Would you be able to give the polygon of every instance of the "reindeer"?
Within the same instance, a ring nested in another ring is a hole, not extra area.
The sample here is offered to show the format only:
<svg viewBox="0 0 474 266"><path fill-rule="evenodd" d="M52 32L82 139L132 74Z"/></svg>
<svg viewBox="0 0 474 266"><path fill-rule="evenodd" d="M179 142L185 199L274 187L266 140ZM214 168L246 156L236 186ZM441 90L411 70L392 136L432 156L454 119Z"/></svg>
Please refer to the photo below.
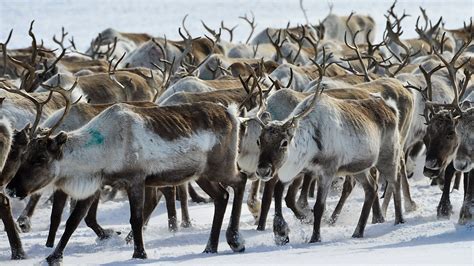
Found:
<svg viewBox="0 0 474 266"><path fill-rule="evenodd" d="M215 182L232 185L236 191L230 226L226 235L229 243L235 251L241 251L245 248L238 232L238 224L245 180L238 173L236 161L239 131L237 108L233 105L228 108L209 103L198 103L190 105L140 108L122 104L117 104L105 110L84 126L77 130L69 133L61 132L55 136L47 134L31 140L25 159L16 175L8 187L13 194L19 197L24 197L49 184L53 183L75 199L80 199L66 224L66 229L56 249L47 259L50 263L60 261L65 247L71 235L91 204L95 193L102 185L120 183L126 187L131 209L131 222L135 246L133 257L143 259L147 257L143 244L142 230L143 224L143 202L145 186L176 185L200 176L197 181L215 201L215 215L210 238L205 252L217 252L218 237L228 197L227 191ZM114 147L124 150L111 152L103 147ZM109 123L118 119L124 123Z"/></svg>
<svg viewBox="0 0 474 266"><path fill-rule="evenodd" d="M309 97L299 104L288 118L282 121L272 121L267 124L263 123L262 133L259 140L260 152L257 174L263 181L267 181L277 176L283 184L291 181L299 173L304 170L314 172L319 177L318 188L318 196L314 209L314 226L313 235L310 242L317 242L321 241L319 229L329 186L334 177L347 174L354 174L357 180L363 185L366 196L360 220L353 236L362 237L368 214L376 195L376 181L369 176L368 171L371 167L377 167L383 177L394 187L396 213L395 224L403 223L400 202L399 183L397 178L400 150L398 127L398 110L389 97L386 101L378 96L362 100L341 100L322 94L318 87L313 96ZM281 214L277 213L274 220L274 229L278 243L282 244L288 242L288 228ZM283 185L275 190L275 198L278 205L283 191ZM351 136L358 136L359 142L352 141ZM333 137L339 137L339 140L329 141ZM333 145L342 142L351 145ZM347 148L352 145L356 145L353 150ZM334 120L339 123L334 126ZM352 134L343 133L348 131Z"/></svg>
<svg viewBox="0 0 474 266"><path fill-rule="evenodd" d="M458 133L458 120L467 121L461 117L466 110L470 109L470 99L473 95L469 95L462 101L463 95L466 91L472 74L468 68L464 68L464 79L458 82L457 72L465 65L466 61L457 66L456 64L463 51L469 43L468 39L454 56L449 63L437 49L432 48L435 54L446 69L445 71L452 89L454 96L451 104L440 103L433 100L433 85L429 75L425 75L426 81L425 97L427 101L424 114L428 125L426 130L426 134L424 140L427 150L424 173L429 176L444 176L445 182L441 199L437 209L437 214L438 218L449 218L452 210L449 196L451 180L456 169L461 169L465 174L465 182L469 179L467 172L470 170L468 163L463 166L456 165L454 158L457 153L465 153L469 154L469 133ZM469 209L465 203L463 207L459 221L463 223L471 216ZM465 196L469 199L471 191L468 187L465 187ZM466 136L465 146L459 146L460 140L464 136ZM420 68L423 74L427 73L421 65ZM437 111L436 109L442 107L450 108ZM466 128L459 126L464 130ZM442 68L441 64L438 68Z"/></svg>
<svg viewBox="0 0 474 266"><path fill-rule="evenodd" d="M26 258L19 235L14 224L8 197L0 192L0 216L2 220L10 243L11 251L11 258L17 260ZM11 149L13 141L13 135L14 133L10 123L7 119L3 118L0 121L0 174L4 167Z"/></svg>
<svg viewBox="0 0 474 266"><path fill-rule="evenodd" d="M112 105L108 104L93 105L85 103L79 103L71 107L69 115L62 122L58 128L56 124L60 122L65 109L60 109L52 115L44 122L40 126L40 128L57 128L57 130L71 131L81 127L102 111ZM167 205L169 217L169 229L173 231L177 230L177 225L176 212L174 205L174 188L160 188L160 192L156 191L152 188L147 188L146 192L150 197L150 201L146 201L146 210L152 210L158 203L162 193L167 200ZM55 190L53 197L53 205L51 217L51 224L46 247L53 247L55 235L60 224L62 211L68 196L62 190ZM93 203L85 219L86 223L98 236L102 240L110 237L114 232L111 230L105 230L100 227L97 222L96 217L97 206L99 202L98 196ZM31 226L29 220L40 197L40 193L35 195L39 195L27 204L32 208L26 208L17 220L23 232L28 231ZM187 201L187 192L185 188L180 187L180 198L182 206L183 221L182 225L186 227L190 225L190 221L186 203ZM130 105L145 107L151 107L156 105L150 102L131 102ZM21 158L16 158L14 161L10 162L16 169L11 176L17 171L21 163Z"/></svg>
<svg viewBox="0 0 474 266"><path fill-rule="evenodd" d="M114 57L119 58L124 52L129 53L130 52L153 37L145 33L129 33L119 32L111 28L108 28L98 34L98 36L91 41L91 45L84 54L94 59L98 59L103 58L107 60L114 58ZM71 46L75 47L74 42Z"/></svg>

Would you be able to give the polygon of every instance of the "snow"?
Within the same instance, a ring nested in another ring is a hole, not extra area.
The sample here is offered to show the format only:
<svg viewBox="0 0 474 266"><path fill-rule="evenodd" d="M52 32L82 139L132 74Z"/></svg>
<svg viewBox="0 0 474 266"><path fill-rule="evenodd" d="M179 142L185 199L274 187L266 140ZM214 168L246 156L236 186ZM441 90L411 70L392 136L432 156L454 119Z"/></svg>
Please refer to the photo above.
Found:
<svg viewBox="0 0 474 266"><path fill-rule="evenodd" d="M253 265L270 264L415 264L472 264L474 248L474 228L472 224L464 226L457 225L462 199L462 191L452 191L451 198L454 212L449 220L437 220L436 209L442 191L437 187L432 187L428 178L422 177L418 168L416 179L409 179L412 186L412 195L419 208L411 213L405 213L406 223L395 227L393 207L389 207L387 221L382 224L371 225L370 218L363 239L350 238L356 225L363 201L363 190L357 186L347 202L335 226L329 226L324 220L322 227L322 242L317 244L308 244L312 231L312 225L302 223L296 219L289 209L284 208L284 216L290 227L290 243L285 246L278 246L274 244L272 228L273 204L264 232L257 231L252 216L245 205L242 209L241 233L245 240L246 249L244 253L233 253L225 241L225 230L229 220L231 205L231 200L227 209L221 234L218 254L202 254L210 232L213 212L213 204L198 204L190 203L190 214L193 224L191 228L181 229L174 233L168 232L166 210L162 202L154 213L144 234L145 244L149 259L145 261L131 259L134 246L125 244L124 238L130 230L128 201L123 197L99 205L98 221L106 228L111 228L122 234L104 242L98 241L94 233L82 222L71 239L65 251L64 264L98 264L111 265L156 264L165 265L172 264L203 265L230 264ZM50 204L40 202L32 221L33 231L21 235L28 259L24 261L9 261L10 251L5 233L0 234L0 260L2 265L29 265L41 262L52 250L44 246L49 227ZM339 192L333 192L328 199L327 210L324 218L328 219L339 198ZM15 218L23 206L15 201ZM63 221L56 239L57 243L64 228ZM64 222L69 214L67 207L62 218ZM314 199L310 199L310 204L314 204Z"/></svg>
<svg viewBox="0 0 474 266"><path fill-rule="evenodd" d="M418 209L411 213L405 213L406 224L394 226L393 206L389 207L387 221L382 224L368 224L363 239L351 239L364 200L362 189L358 186L348 200L335 226L329 226L324 220L321 228L322 242L317 244L308 244L313 225L300 223L289 210L284 207L284 215L290 227L290 243L285 246L275 246L272 229L273 206L270 211L266 232L257 231L253 219L246 206L242 207L241 232L246 242L246 252L237 254L232 252L225 239L225 231L230 215L231 201L227 209L220 240L219 254L202 254L210 232L214 204L190 204L190 213L194 226L174 233L168 232L166 211L163 202L154 213L144 234L145 244L149 259L144 261L130 259L134 248L123 240L130 229L128 201L122 198L99 205L98 222L106 228L112 228L122 234L104 242L97 241L94 233L82 222L70 240L64 255L64 265L79 264L131 265L136 264L186 264L191 265L266 264L270 265L287 264L474 264L474 234L472 225L462 226L457 225L463 195L463 191L453 191L451 198L454 212L449 220L437 220L436 210L441 194L440 188L429 186L430 180L422 175L419 168L424 158L420 158L415 178L409 180ZM235 33L235 40L245 40L249 29L238 17L251 11L255 13L258 32L267 26L284 27L290 19L293 25L304 22L304 18L298 7L298 1L250 1L238 0L200 1L168 0L156 1L138 0L96 1L92 0L72 1L17 1L0 1L0 40L4 41L10 29L15 28L9 48L25 47L31 42L26 33L31 20L36 19L34 31L39 39L43 39L48 47L57 47L50 41L53 34L59 34L62 24L73 36L80 49L85 50L93 37L100 31L108 27L127 32L146 32L156 35L166 34L169 38L178 39L177 29L184 14L190 14L186 24L194 36L204 33L199 20L203 19L210 26L217 27L222 19L229 25L240 24ZM29 265L41 263L52 250L44 246L48 230L51 205L43 200L39 205L32 220L32 232L20 235L29 259L22 261L10 261L10 250L5 232L0 234L0 265ZM405 22L405 38L414 37L414 24L419 13L418 5L424 6L433 20L443 15L447 28L460 27L473 13L473 1L399 1L397 11L405 9L411 16ZM379 27L377 32L380 37L384 21L383 13L390 6L391 1L364 1L334 1L334 12L338 14L348 14L353 10L373 16ZM312 22L322 20L329 10L326 1L308 1L304 3ZM333 193L328 199L326 219L337 204L339 193ZM19 215L24 203L14 202L14 217ZM65 210L62 224L56 239L57 243L64 229L64 223L69 212Z"/></svg>

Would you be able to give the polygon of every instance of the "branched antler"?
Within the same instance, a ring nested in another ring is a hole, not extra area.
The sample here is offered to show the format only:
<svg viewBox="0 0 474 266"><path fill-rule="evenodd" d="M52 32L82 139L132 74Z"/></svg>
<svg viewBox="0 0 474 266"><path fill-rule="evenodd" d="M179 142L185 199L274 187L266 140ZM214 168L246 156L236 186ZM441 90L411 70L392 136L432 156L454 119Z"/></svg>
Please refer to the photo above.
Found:
<svg viewBox="0 0 474 266"><path fill-rule="evenodd" d="M3 78L6 74L7 64L7 46L11 38L13 31L13 29L11 29L5 42L4 43L0 43L0 47L2 48L3 61L3 65L4 67L3 69L2 76Z"/></svg>
<svg viewBox="0 0 474 266"><path fill-rule="evenodd" d="M255 17L252 11L251 13L252 17L251 19L245 14L244 16L240 16L239 18L244 20L245 21L250 25L251 29L250 33L247 39L246 40L245 44L248 44L251 39L251 38L254 33L255 29L257 25L255 22Z"/></svg>
<svg viewBox="0 0 474 266"><path fill-rule="evenodd" d="M109 66L108 70L109 78L121 88L123 89L126 87L118 81L115 75L117 66L118 66L121 61L122 61L126 54L126 52L124 52L124 54L118 59L113 68L112 67L114 58L113 57L110 61L109 59Z"/></svg>

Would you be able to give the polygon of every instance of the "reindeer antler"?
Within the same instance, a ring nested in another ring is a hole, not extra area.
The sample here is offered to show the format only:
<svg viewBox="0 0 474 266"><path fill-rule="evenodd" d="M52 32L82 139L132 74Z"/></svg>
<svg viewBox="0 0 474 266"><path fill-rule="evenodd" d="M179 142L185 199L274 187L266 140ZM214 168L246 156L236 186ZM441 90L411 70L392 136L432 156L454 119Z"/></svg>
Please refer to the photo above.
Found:
<svg viewBox="0 0 474 266"><path fill-rule="evenodd" d="M4 66L2 76L3 78L6 74L7 64L7 45L9 42L11 38L13 31L13 29L11 29L5 42L4 43L0 43L0 47L2 48L3 60L3 64Z"/></svg>
<svg viewBox="0 0 474 266"><path fill-rule="evenodd" d="M46 100L40 102L26 92L23 91L18 89L13 89L6 86L2 83L0 83L2 89L6 90L8 92L12 93L17 94L27 99L32 102L35 106L36 110L36 116L30 131L30 138L34 137L37 128L41 119L43 108L52 98L53 91L50 92Z"/></svg>
<svg viewBox="0 0 474 266"><path fill-rule="evenodd" d="M112 67L114 58L113 57L110 61L109 59L109 66L108 70L109 78L121 88L123 89L125 88L123 84L122 84L117 80L115 75L116 69L120 62L122 61L126 54L126 52L123 53L123 54L115 64L113 68Z"/></svg>
<svg viewBox="0 0 474 266"><path fill-rule="evenodd" d="M66 103L63 115L60 118L45 134L48 138L53 132L55 132L58 128L63 122L70 110L72 105L73 105L80 101L81 97L75 102L73 104L71 101L72 97L72 93L78 83L78 78L76 77L75 81L69 90L66 90L60 86L60 77L58 77L58 82L56 86L52 86L44 84L42 85L45 87L49 89L51 93L56 92L60 94L64 99Z"/></svg>
<svg viewBox="0 0 474 266"><path fill-rule="evenodd" d="M250 33L247 39L246 40L245 44L248 44L251 39L251 38L254 33L255 29L257 25L255 22L255 17L253 13L254 12L251 12L252 18L251 20L246 13L244 16L240 16L239 18L244 20L245 21L250 25L251 29Z"/></svg>

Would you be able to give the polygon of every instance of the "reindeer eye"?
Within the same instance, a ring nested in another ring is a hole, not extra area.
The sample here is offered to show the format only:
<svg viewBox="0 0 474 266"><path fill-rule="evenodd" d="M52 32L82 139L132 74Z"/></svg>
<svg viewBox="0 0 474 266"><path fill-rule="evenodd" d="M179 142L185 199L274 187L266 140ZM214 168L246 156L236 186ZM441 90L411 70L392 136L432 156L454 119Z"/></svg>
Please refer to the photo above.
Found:
<svg viewBox="0 0 474 266"><path fill-rule="evenodd" d="M46 162L47 160L48 159L44 156L40 156L36 158L35 157L34 164L42 164Z"/></svg>
<svg viewBox="0 0 474 266"><path fill-rule="evenodd" d="M280 145L281 148L284 148L288 146L288 140L286 139L282 141Z"/></svg>
<svg viewBox="0 0 474 266"><path fill-rule="evenodd" d="M455 131L451 130L453 131L449 131L447 134L447 138L449 139L452 139L455 135Z"/></svg>

